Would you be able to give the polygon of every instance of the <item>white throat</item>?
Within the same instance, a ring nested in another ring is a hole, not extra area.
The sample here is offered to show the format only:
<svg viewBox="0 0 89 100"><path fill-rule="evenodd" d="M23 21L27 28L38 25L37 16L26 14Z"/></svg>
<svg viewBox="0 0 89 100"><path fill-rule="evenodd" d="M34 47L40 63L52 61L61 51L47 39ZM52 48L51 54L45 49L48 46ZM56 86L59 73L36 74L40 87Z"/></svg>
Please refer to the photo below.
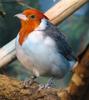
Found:
<svg viewBox="0 0 89 100"><path fill-rule="evenodd" d="M41 21L40 25L34 30L36 31L41 30L45 30L47 26L47 19L43 18Z"/></svg>

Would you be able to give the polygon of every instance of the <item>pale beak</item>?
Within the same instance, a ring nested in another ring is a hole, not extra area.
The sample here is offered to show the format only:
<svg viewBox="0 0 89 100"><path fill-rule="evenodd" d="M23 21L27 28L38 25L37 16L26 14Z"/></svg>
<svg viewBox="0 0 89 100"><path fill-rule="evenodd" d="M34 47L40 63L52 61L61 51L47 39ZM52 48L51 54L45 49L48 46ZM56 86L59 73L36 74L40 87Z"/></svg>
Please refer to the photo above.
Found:
<svg viewBox="0 0 89 100"><path fill-rule="evenodd" d="M28 18L26 17L27 16L21 13L14 15L16 17L22 20L26 21Z"/></svg>

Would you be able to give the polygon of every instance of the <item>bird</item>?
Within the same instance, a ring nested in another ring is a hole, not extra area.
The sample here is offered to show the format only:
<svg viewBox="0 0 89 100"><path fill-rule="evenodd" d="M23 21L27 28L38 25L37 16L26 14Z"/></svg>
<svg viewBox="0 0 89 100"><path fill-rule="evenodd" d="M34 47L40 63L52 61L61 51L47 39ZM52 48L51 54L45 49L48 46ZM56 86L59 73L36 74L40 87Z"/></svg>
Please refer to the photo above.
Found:
<svg viewBox="0 0 89 100"><path fill-rule="evenodd" d="M49 18L40 11L36 9L32 8L30 9L26 9L22 12L15 15L17 17L20 19L21 26L17 36L16 39L16 55L18 59L22 64L24 67L28 69L32 73L34 77L31 79L34 79L40 76L49 76L50 78L48 81L48 85L45 86L48 86L51 82L53 77L54 78L60 79L62 78L70 71L73 69L73 65L74 65L76 61L76 57L74 55L71 47L68 42L65 35L61 32L60 32L58 28L50 22Z"/></svg>

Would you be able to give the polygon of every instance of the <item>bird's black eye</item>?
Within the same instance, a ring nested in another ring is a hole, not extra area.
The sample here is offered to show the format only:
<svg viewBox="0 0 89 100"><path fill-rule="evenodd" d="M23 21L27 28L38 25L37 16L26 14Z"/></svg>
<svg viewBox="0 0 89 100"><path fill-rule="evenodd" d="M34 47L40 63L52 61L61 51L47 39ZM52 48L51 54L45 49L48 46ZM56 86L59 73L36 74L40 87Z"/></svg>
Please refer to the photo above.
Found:
<svg viewBox="0 0 89 100"><path fill-rule="evenodd" d="M34 15L30 15L29 18L34 19L35 19L36 16Z"/></svg>

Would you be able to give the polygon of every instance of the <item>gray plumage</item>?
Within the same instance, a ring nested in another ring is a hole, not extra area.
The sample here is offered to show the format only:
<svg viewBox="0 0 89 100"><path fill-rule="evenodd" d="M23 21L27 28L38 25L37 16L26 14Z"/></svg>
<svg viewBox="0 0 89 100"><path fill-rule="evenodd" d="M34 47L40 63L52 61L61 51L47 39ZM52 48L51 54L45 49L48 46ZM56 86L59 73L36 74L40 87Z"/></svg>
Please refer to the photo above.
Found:
<svg viewBox="0 0 89 100"><path fill-rule="evenodd" d="M72 50L67 41L63 33L60 32L57 27L52 24L53 23L47 22L47 26L49 27L46 27L45 31L44 29L45 33L48 33L44 35L48 35L52 38L54 38L52 39L56 41L56 45L59 53L61 53L67 60L71 61L72 60L76 60L76 59L73 54Z"/></svg>

